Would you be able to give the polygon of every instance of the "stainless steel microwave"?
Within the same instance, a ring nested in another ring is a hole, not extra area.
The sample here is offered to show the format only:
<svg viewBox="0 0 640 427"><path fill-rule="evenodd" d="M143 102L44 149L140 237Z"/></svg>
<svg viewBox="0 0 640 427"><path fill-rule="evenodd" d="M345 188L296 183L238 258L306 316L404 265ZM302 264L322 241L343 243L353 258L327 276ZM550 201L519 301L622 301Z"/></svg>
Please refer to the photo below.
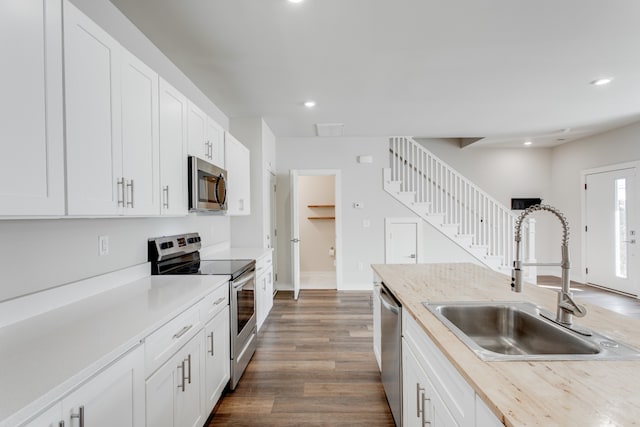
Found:
<svg viewBox="0 0 640 427"><path fill-rule="evenodd" d="M188 186L189 210L198 212L215 211L227 211L226 195L226 183L227 171L194 156L188 156Z"/></svg>

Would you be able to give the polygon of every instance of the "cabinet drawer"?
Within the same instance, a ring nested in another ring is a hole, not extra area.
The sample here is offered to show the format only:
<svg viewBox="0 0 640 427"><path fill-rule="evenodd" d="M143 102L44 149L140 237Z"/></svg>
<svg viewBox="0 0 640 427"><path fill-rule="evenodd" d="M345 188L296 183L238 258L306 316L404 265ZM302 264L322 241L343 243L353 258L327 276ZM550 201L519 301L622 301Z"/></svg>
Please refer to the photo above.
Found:
<svg viewBox="0 0 640 427"><path fill-rule="evenodd" d="M459 426L474 424L475 392L445 357L411 316L403 309L403 336L408 344L412 347L422 366L438 394Z"/></svg>
<svg viewBox="0 0 640 427"><path fill-rule="evenodd" d="M229 287L228 283L226 283L219 287L203 299L200 304L200 310L201 320L203 324L207 323L211 319L225 307L229 305Z"/></svg>
<svg viewBox="0 0 640 427"><path fill-rule="evenodd" d="M201 329L202 325L200 314L200 305L196 304L179 315L154 332L145 339L145 377L147 377L159 367L183 345Z"/></svg>
<svg viewBox="0 0 640 427"><path fill-rule="evenodd" d="M272 264L272 256L270 252L268 254L256 260L256 277L257 277L264 273Z"/></svg>

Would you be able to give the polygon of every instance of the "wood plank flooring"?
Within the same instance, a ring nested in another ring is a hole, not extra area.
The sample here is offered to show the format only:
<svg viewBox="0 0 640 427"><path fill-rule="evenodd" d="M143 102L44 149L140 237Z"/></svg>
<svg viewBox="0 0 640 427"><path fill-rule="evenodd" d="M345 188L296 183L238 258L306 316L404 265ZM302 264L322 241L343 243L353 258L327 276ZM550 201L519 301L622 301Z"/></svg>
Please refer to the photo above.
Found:
<svg viewBox="0 0 640 427"><path fill-rule="evenodd" d="M294 301L290 292L278 292L274 301L274 306L259 335L258 348L235 391L226 393L210 420L209 427L220 426L395 426L387 403L372 349L372 316L370 292L338 292L334 290L302 290L298 301Z"/></svg>

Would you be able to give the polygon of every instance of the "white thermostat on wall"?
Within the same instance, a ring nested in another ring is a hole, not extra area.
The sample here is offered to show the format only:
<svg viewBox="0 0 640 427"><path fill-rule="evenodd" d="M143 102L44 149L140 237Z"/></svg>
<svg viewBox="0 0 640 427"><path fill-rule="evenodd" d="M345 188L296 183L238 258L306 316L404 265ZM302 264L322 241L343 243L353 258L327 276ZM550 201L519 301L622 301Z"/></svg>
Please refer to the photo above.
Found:
<svg viewBox="0 0 640 427"><path fill-rule="evenodd" d="M354 202L354 208L358 209L362 209L364 207L363 204L364 203L358 202Z"/></svg>

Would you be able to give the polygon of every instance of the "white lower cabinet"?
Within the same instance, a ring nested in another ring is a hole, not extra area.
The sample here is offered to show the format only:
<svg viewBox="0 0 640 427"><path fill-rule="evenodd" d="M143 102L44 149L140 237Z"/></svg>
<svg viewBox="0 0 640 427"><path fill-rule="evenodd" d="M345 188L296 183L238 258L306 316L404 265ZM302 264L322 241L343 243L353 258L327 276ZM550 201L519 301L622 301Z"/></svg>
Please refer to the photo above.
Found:
<svg viewBox="0 0 640 427"><path fill-rule="evenodd" d="M445 426L459 426L436 391L417 358L407 343L403 339L403 425L407 427L417 426L421 427L426 425L434 427Z"/></svg>
<svg viewBox="0 0 640 427"><path fill-rule="evenodd" d="M374 276L374 282L372 296L373 327L373 350L379 370L381 370L381 312L379 290L381 283L380 279Z"/></svg>
<svg viewBox="0 0 640 427"><path fill-rule="evenodd" d="M257 329L260 330L262 326L273 306L273 276L272 255L271 253L257 260L256 261L256 309Z"/></svg>
<svg viewBox="0 0 640 427"><path fill-rule="evenodd" d="M201 365L204 341L202 330L196 335L152 375L146 380L146 389L147 427L189 427L202 426L205 420L202 406L201 391L202 382L201 377Z"/></svg>
<svg viewBox="0 0 640 427"><path fill-rule="evenodd" d="M402 345L403 373L403 426L458 427L491 427L503 425L487 407L474 391L417 323L410 314L403 310L402 325L403 332Z"/></svg>
<svg viewBox="0 0 640 427"><path fill-rule="evenodd" d="M230 340L229 333L230 329L229 318L229 308L228 305L210 321L205 325L204 362L204 386L205 392L203 396L203 407L205 411L205 419L216 404L230 378Z"/></svg>
<svg viewBox="0 0 640 427"><path fill-rule="evenodd" d="M25 425L29 427L72 426L102 427L101 426L141 427L145 426L144 371L144 351L142 346L138 346L110 365L80 386L43 413Z"/></svg>

